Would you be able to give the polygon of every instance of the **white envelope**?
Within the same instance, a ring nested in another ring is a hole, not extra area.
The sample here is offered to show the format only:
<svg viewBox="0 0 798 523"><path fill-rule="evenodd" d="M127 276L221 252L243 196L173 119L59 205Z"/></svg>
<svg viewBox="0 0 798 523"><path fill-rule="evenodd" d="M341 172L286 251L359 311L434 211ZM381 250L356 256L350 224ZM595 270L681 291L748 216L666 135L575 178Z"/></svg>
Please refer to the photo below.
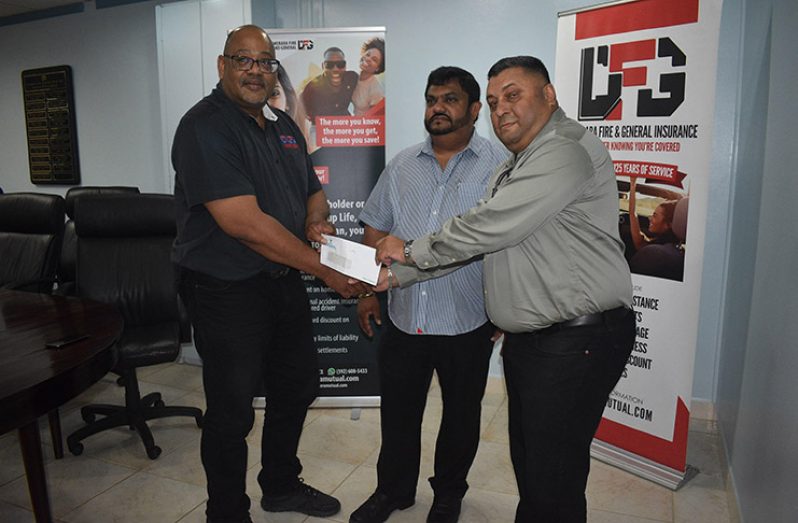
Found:
<svg viewBox="0 0 798 523"><path fill-rule="evenodd" d="M376 252L374 248L358 243L333 236L322 235L328 242L321 245L320 256L320 262L324 265L334 269L353 278L373 285L377 284L381 264L375 261Z"/></svg>

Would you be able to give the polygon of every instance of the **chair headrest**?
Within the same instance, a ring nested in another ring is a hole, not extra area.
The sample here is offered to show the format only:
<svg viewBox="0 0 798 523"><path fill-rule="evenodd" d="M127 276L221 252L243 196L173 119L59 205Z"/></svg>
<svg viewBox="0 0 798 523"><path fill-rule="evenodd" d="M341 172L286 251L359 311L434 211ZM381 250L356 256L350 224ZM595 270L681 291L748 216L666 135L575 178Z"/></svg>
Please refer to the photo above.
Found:
<svg viewBox="0 0 798 523"><path fill-rule="evenodd" d="M166 194L106 194L102 195L86 195L75 202L75 223L77 235L82 238L91 237L138 237L176 235L176 216L173 196Z"/></svg>
<svg viewBox="0 0 798 523"><path fill-rule="evenodd" d="M685 197L677 201L671 226L674 235L682 242L686 242L686 231L688 215L689 197Z"/></svg>
<svg viewBox="0 0 798 523"><path fill-rule="evenodd" d="M79 187L73 187L68 190L65 196L66 206L66 213L68 217L74 219L74 215L75 201L79 198L89 195L120 194L129 194L133 193L137 194L141 191L136 187L124 186L81 186Z"/></svg>
<svg viewBox="0 0 798 523"><path fill-rule="evenodd" d="M21 192L0 194L0 231L28 234L59 234L63 228L65 203L61 196L36 193Z"/></svg>

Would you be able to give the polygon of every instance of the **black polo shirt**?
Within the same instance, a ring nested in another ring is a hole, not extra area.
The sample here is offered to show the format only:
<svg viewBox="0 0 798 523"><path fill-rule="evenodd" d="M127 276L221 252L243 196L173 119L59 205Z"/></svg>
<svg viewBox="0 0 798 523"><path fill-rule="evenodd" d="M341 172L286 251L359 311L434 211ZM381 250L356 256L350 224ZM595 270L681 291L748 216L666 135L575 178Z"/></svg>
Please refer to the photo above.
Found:
<svg viewBox="0 0 798 523"><path fill-rule="evenodd" d="M172 161L175 172L175 191L177 234L172 255L173 261L184 267L226 280L242 280L263 271L270 272L284 267L268 260L222 231L203 204L209 201L243 195L255 195L261 209L274 218L297 237L305 240L304 230L308 197L322 189L308 155L303 136L293 120L284 112L275 109L276 121L266 120L265 129L261 129L255 120L231 101L218 85L213 91L185 114L177 129L172 148Z"/></svg>

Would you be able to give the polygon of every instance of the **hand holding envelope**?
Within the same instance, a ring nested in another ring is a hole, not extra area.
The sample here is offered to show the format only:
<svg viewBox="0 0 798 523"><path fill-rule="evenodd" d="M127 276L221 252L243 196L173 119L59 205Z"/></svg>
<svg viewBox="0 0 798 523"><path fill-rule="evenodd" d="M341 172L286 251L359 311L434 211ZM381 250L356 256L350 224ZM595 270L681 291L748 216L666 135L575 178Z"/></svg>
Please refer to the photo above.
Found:
<svg viewBox="0 0 798 523"><path fill-rule="evenodd" d="M320 263L353 278L374 285L378 284L380 269L380 264L375 261L375 249L362 244L325 234L321 236L326 242L321 244L320 257Z"/></svg>

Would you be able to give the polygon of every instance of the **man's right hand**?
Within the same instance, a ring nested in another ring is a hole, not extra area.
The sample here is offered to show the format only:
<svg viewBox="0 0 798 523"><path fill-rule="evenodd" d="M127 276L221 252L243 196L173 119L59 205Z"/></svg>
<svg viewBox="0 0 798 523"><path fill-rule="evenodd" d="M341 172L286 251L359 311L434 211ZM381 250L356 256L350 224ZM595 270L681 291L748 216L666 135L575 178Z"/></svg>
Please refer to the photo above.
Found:
<svg viewBox="0 0 798 523"><path fill-rule="evenodd" d="M381 326L382 325L379 301L376 296L371 296L367 297L359 298L357 308L359 325L366 335L371 338L374 334L370 320L372 317L377 326Z"/></svg>
<svg viewBox="0 0 798 523"><path fill-rule="evenodd" d="M371 287L362 282L354 280L330 268L321 278L327 286L345 298L349 298L372 291Z"/></svg>

